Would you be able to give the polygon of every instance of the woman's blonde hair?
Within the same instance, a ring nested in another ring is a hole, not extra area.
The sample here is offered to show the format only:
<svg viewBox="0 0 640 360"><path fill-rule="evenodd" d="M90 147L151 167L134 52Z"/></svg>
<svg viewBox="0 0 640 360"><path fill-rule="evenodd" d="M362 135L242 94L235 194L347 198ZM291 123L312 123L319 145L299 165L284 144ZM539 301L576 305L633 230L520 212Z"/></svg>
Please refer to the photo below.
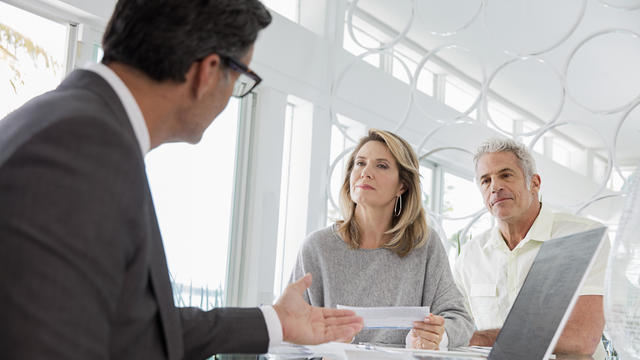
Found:
<svg viewBox="0 0 640 360"><path fill-rule="evenodd" d="M402 209L399 216L392 216L392 228L385 232L393 237L383 247L392 250L402 257L410 253L413 249L423 245L426 241L427 227L424 208L422 204L419 167L417 155L412 148L405 140L390 132L377 129L370 129L367 136L360 139L358 144L349 157L346 168L343 184L340 191L340 204L343 220L337 221L338 231L341 237L354 249L359 248L360 244L360 229L355 217L356 204L352 200L350 190L350 175L353 170L355 158L360 149L369 141L377 141L383 143L389 150L396 161L399 171L399 179L405 188L402 198Z"/></svg>

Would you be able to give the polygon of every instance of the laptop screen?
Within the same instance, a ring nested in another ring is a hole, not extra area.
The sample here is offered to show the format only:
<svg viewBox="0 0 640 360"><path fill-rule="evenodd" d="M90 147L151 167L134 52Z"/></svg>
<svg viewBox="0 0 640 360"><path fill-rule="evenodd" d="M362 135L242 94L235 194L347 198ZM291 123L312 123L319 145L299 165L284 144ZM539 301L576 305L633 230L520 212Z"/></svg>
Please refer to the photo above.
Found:
<svg viewBox="0 0 640 360"><path fill-rule="evenodd" d="M489 355L489 359L503 360L509 359L538 360L548 357L552 352L555 345L577 299L577 291L582 283L604 238L606 227L600 227L595 229L550 240L543 243L506 319L493 347Z"/></svg>

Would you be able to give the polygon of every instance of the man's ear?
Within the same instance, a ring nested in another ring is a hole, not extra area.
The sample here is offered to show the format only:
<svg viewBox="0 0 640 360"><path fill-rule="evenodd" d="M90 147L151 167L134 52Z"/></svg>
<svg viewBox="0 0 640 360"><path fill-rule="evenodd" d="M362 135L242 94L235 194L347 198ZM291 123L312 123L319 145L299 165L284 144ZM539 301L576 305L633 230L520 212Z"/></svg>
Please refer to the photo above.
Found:
<svg viewBox="0 0 640 360"><path fill-rule="evenodd" d="M192 90L196 99L200 99L213 87L217 86L223 76L223 71L220 57L216 54L211 54L200 61L193 64L189 72L194 71L193 75Z"/></svg>
<svg viewBox="0 0 640 360"><path fill-rule="evenodd" d="M534 190L537 192L539 192L541 183L541 176L540 178L539 174L533 174L532 178L531 179L531 188L532 192Z"/></svg>

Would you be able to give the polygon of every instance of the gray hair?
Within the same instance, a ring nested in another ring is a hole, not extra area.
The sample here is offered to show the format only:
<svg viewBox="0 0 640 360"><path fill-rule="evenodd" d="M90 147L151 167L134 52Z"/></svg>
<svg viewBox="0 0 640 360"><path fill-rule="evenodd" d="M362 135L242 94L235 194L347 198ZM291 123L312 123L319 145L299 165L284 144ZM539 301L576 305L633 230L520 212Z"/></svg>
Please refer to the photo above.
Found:
<svg viewBox="0 0 640 360"><path fill-rule="evenodd" d="M503 138L491 138L486 140L478 147L474 156L474 168L476 172L478 163L481 156L488 153L505 152L511 152L516 156L519 165L523 171L526 179L527 188L529 188L532 176L537 173L534 158L525 145L514 140Z"/></svg>

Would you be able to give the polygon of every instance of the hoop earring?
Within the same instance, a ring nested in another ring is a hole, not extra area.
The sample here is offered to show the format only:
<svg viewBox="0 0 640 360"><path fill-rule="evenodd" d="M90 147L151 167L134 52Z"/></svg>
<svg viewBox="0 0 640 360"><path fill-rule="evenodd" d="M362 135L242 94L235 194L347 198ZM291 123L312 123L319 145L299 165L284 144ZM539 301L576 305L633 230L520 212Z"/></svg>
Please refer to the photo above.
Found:
<svg viewBox="0 0 640 360"><path fill-rule="evenodd" d="M396 197L396 201L394 205L394 214L396 217L399 216L402 210L402 200L401 195Z"/></svg>

